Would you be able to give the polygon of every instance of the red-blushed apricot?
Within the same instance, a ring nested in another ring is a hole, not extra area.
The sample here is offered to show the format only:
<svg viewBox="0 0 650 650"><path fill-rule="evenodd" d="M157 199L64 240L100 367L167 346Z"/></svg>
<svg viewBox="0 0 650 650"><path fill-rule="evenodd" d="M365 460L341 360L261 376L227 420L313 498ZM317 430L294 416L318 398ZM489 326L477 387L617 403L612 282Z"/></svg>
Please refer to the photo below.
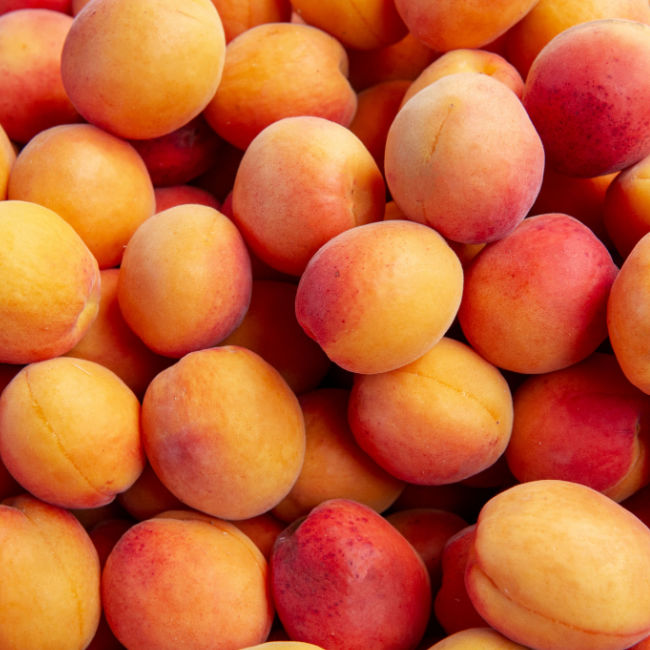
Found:
<svg viewBox="0 0 650 650"><path fill-rule="evenodd" d="M512 396L509 386L499 370L465 344L444 336L438 343L415 361L389 372L355 376L349 402L348 419L354 436L361 448L382 467L394 476L410 483L429 485L453 483L474 475L490 466L501 456L509 441L512 425Z"/></svg>
<svg viewBox="0 0 650 650"><path fill-rule="evenodd" d="M9 178L11 170L16 158L17 149L7 135L7 134L0 124L0 200L7 199L7 191Z"/></svg>
<svg viewBox="0 0 650 650"><path fill-rule="evenodd" d="M427 571L421 558L411 545L391 524L369 507L347 499L331 499L317 506L308 515L289 527L278 537L270 562L270 583L277 614L290 638L324 646L332 650L368 648L404 650L415 648L423 635L430 616L430 585Z"/></svg>
<svg viewBox="0 0 650 650"><path fill-rule="evenodd" d="M385 187L382 174L372 156L358 137L347 128L330 120L312 116L296 116L279 120L263 129L253 140L245 151L237 172L232 193L233 218L248 245L259 258L270 266L288 274L299 276L317 249L336 235L350 228L382 219L385 202Z"/></svg>
<svg viewBox="0 0 650 650"><path fill-rule="evenodd" d="M66 508L90 508L110 503L117 494L132 485L143 469L144 458L140 435L140 403L134 394L113 372L94 362L66 357L58 357L28 365L19 372L4 390L0 398L0 454L6 467L21 485L37 498Z"/></svg>
<svg viewBox="0 0 650 650"><path fill-rule="evenodd" d="M403 483L377 465L357 444L348 425L347 414L349 390L334 388L322 388L300 395L299 400L305 421L306 437L305 459L299 476L288 494L273 510L274 515L284 521L291 522L307 514L310 510L326 500L334 498L347 498L366 505L381 513L391 506L404 487Z"/></svg>
<svg viewBox="0 0 650 650"><path fill-rule="evenodd" d="M485 358L500 368L523 374L534 374L558 370L583 360L597 349L607 336L606 313L608 296L618 270L608 250L589 228L571 216L559 213L550 213L527 218L509 236L485 246L466 269L463 298L458 314L458 319L464 334L472 347Z"/></svg>
<svg viewBox="0 0 650 650"><path fill-rule="evenodd" d="M513 641L536 648L609 649L613 650L626 648L650 634L650 529L626 509L596 490L573 482L554 480L539 480L516 485L498 494L485 504L479 516L465 576L469 596L479 613L490 625Z"/></svg>
<svg viewBox="0 0 650 650"><path fill-rule="evenodd" d="M164 511L183 508L183 503L165 487L147 462L137 480L126 490L117 495L117 500L121 506L130 516L139 521L151 518Z"/></svg>
<svg viewBox="0 0 650 650"><path fill-rule="evenodd" d="M155 354L138 338L124 320L118 302L117 294L119 275L119 269L111 268L100 271L101 289L97 316L86 333L72 349L65 353L67 356L84 359L98 363L111 370L124 381L140 400L149 383L157 373L172 363L171 359Z"/></svg>
<svg viewBox="0 0 650 650"><path fill-rule="evenodd" d="M538 0L494 0L488 3L483 3L472 0L438 0L434 5L426 0L394 0L397 10L411 32L427 46L436 51L443 52L460 48L480 48L492 42L525 16Z"/></svg>
<svg viewBox="0 0 650 650"><path fill-rule="evenodd" d="M554 372L528 377L514 392L514 420L512 434L506 453L508 464L515 477L521 482L540 479L559 479L581 483L600 491L616 501L621 501L650 481L650 464L648 460L650 409L650 398L628 382L612 354L596 353L580 363Z"/></svg>
<svg viewBox="0 0 650 650"><path fill-rule="evenodd" d="M71 0L67 0L71 6L71 12L73 16L76 16L90 0ZM50 0L53 2L56 0ZM42 0L45 1L47 0ZM57 0L60 1L62 0Z"/></svg>
<svg viewBox="0 0 650 650"><path fill-rule="evenodd" d="M278 536L285 528L286 524L269 512L266 512L259 515L246 519L232 521L231 523L244 533L258 548L264 557L269 561L274 544Z"/></svg>
<svg viewBox="0 0 650 650"><path fill-rule="evenodd" d="M0 239L3 249L0 271L0 363L23 364L50 358L67 352L83 337L97 315L100 290L100 277L97 261L78 235L66 221L50 209L30 202L11 200L0 201Z"/></svg>
<svg viewBox="0 0 650 650"><path fill-rule="evenodd" d="M260 24L280 22L289 22L292 14L292 8L290 0L212 0L221 18L227 43L243 32Z"/></svg>
<svg viewBox="0 0 650 650"><path fill-rule="evenodd" d="M284 117L306 115L321 117L348 126L356 110L357 98L347 79L348 61L344 48L336 39L318 28L294 23L270 23L252 27L231 41L227 46L222 79L216 92L202 113L208 122L224 140L244 150L257 134L272 123Z"/></svg>
<svg viewBox="0 0 650 650"><path fill-rule="evenodd" d="M157 648L161 650L181 647L220 650L242 647L265 641L271 626L273 610L269 595L266 561L251 541L230 523L170 511L165 515L134 524L119 540L108 557L102 575L102 600L107 621L118 640L128 648Z"/></svg>
<svg viewBox="0 0 650 650"><path fill-rule="evenodd" d="M512 641L495 630L488 627L482 627L478 628L470 628L460 631L441 640L428 648L428 650L475 650L479 648L482 650L526 650L525 647Z"/></svg>
<svg viewBox="0 0 650 650"><path fill-rule="evenodd" d="M7 648L54 650L85 648L93 637L100 618L100 567L97 553L86 531L69 511L43 502L30 495L22 494L0 502L0 579L2 586L0 593L0 646Z"/></svg>
<svg viewBox="0 0 650 650"><path fill-rule="evenodd" d="M460 262L444 239L432 228L409 221L389 220L355 227L336 236L321 247L311 259L299 281L296 297L296 315L305 332L318 343L334 363L353 373L376 373L390 371L414 361L437 343L447 331L455 318L462 294L463 272Z"/></svg>
<svg viewBox="0 0 650 650"><path fill-rule="evenodd" d="M40 132L19 152L9 178L8 199L28 201L50 208L70 223L92 252L102 269L119 265L125 246L139 225L153 214L155 207L154 190L147 170L140 156L128 143L90 124L57 125Z"/></svg>
<svg viewBox="0 0 650 650"><path fill-rule="evenodd" d="M505 34L505 51L508 59L525 78L533 61L537 55L550 40L561 32L576 24L604 18L618 18L650 23L650 8L645 0L538 0L529 12Z"/></svg>
<svg viewBox="0 0 650 650"><path fill-rule="evenodd" d="M144 139L162 136L179 128L201 113L214 94L220 82L225 58L225 37L219 14L210 0L140 0L136 3L126 0L94 0L91 7L86 6L77 14L65 40L61 57L61 74L64 87L73 105L87 121L125 138Z"/></svg>
<svg viewBox="0 0 650 650"><path fill-rule="evenodd" d="M60 11L37 8L28 8L1 14L0 19L0 122L10 139L24 144L40 131L55 125L80 121L81 118L65 92L61 78L60 67L61 54L64 42L73 21L71 16Z"/></svg>
<svg viewBox="0 0 650 650"><path fill-rule="evenodd" d="M267 642L243 649L244 650L323 650L322 646L318 646L313 644L299 641L267 641Z"/></svg>
<svg viewBox="0 0 650 650"><path fill-rule="evenodd" d="M32 9L36 8L62 12L67 14L71 13L71 0L4 0L0 6L0 14L2 14L21 9Z"/></svg>
<svg viewBox="0 0 650 650"><path fill-rule="evenodd" d="M296 285L288 282L272 280L255 280L253 284L251 300L247 312L239 326L221 343L225 345L236 345L247 348L257 353L277 370L297 395L315 389L323 379L331 364L328 358L318 344L306 335L298 323L295 314Z"/></svg>
<svg viewBox="0 0 650 650"><path fill-rule="evenodd" d="M520 98L523 92L524 82L517 69L501 55L487 50L477 49L460 48L444 53L424 69L416 79L412 81L402 100L402 105L420 90L446 75L464 72L478 72L490 76L506 85Z"/></svg>
<svg viewBox="0 0 650 650"><path fill-rule="evenodd" d="M145 393L142 408L142 426L145 451L153 469L164 485L186 505L214 516L230 520L246 519L267 512L289 492L301 469L305 451L305 424L297 398L278 372L254 352L238 346L219 346L190 353L156 376Z"/></svg>
<svg viewBox="0 0 650 650"><path fill-rule="evenodd" d="M650 192L647 187L650 170L650 154L635 164L620 172L616 176L607 187L604 197L602 213L604 229L620 255L625 259L639 240L650 231Z"/></svg>
<svg viewBox="0 0 650 650"><path fill-rule="evenodd" d="M535 200L543 179L544 153L542 143L519 99L509 87L492 77L478 72L460 72L444 76L416 93L398 112L388 132L385 155L385 176L392 197L409 219L432 226L445 237L458 242L474 244L497 240L509 233L523 220Z"/></svg>
<svg viewBox="0 0 650 650"><path fill-rule="evenodd" d="M589 227L600 240L609 245L610 241L604 222L605 199L608 188L619 172L593 177L576 177L558 173L551 166L546 166L540 191L531 209L530 214L540 214L558 212L571 215Z"/></svg>
<svg viewBox="0 0 650 650"><path fill-rule="evenodd" d="M125 247L118 283L118 303L126 323L155 353L177 359L188 352L215 345L228 336L241 322L249 305L252 286L250 259L243 240L235 225L225 216L212 207L196 204L183 204L158 212L140 225Z"/></svg>
<svg viewBox="0 0 650 650"><path fill-rule="evenodd" d="M187 123L167 134L154 138L129 141L144 161L154 186L158 187L185 184L199 176L210 168L223 142L200 114Z"/></svg>
<svg viewBox="0 0 650 650"><path fill-rule="evenodd" d="M192 185L183 184L170 186L158 187L154 189L154 193L156 205L155 212L160 212L169 208L184 204L191 203L206 205L220 211L221 206L219 202L213 194L199 187Z"/></svg>
<svg viewBox="0 0 650 650"><path fill-rule="evenodd" d="M548 164L560 173L585 177L602 175L617 171L634 164L650 153L650 122L647 107L650 103L650 86L645 63L650 54L650 25L631 20L601 19L575 25L557 35L537 55L526 78L522 101L544 144ZM616 56L602 56L605 48L615 48Z"/></svg>
<svg viewBox="0 0 650 650"><path fill-rule="evenodd" d="M346 47L361 50L372 50L396 43L406 35L408 30L397 12L394 0L355 0L351 2L344 0L331 0L327 2L316 0L291 0L292 7L299 17L307 23L330 33Z"/></svg>
<svg viewBox="0 0 650 650"><path fill-rule="evenodd" d="M437 592L440 586L442 570L441 566L442 552L445 545L450 538L468 525L466 521L454 513L432 508L419 508L415 509L401 510L394 511L386 515L386 519L410 542L422 558L428 570L433 594Z"/></svg>
<svg viewBox="0 0 650 650"><path fill-rule="evenodd" d="M408 32L402 39L391 45L371 50L362 50L348 49L349 80L355 90L360 91L377 84L389 81L406 80L414 80L428 64L432 62L438 55Z"/></svg>
<svg viewBox="0 0 650 650"><path fill-rule="evenodd" d="M648 288L650 284L650 233L643 236L625 259L610 291L607 306L607 329L611 346L621 369L629 381L646 394L650 394L650 367L648 363L650 356L650 348L648 344L650 333L650 302L648 298Z"/></svg>
<svg viewBox="0 0 650 650"><path fill-rule="evenodd" d="M433 612L437 621L449 635L469 628L486 626L486 622L478 613L472 603L467 592L464 578L470 551L474 542L474 536L476 525L472 524L460 530L448 538L442 551L441 560L441 584L434 597L433 604Z"/></svg>
<svg viewBox="0 0 650 650"><path fill-rule="evenodd" d="M358 94L357 110L349 128L363 143L373 157L379 168L383 173L385 144L388 130L398 110L405 92L411 83L407 80L395 80L380 83L365 89Z"/></svg>

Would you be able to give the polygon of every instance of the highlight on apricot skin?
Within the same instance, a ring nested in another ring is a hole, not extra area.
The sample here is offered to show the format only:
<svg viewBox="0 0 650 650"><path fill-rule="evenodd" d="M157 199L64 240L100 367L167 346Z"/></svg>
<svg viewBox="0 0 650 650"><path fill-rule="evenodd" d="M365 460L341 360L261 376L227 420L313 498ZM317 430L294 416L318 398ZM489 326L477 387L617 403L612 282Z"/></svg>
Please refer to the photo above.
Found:
<svg viewBox="0 0 650 650"><path fill-rule="evenodd" d="M195 0L190 3L180 0L100 0L84 7L76 16L64 43L61 59L61 73L64 87L73 105L87 121L124 138L144 139L162 136L182 126L201 113L213 96L221 80L225 54L225 37L219 14L210 0Z"/></svg>
<svg viewBox="0 0 650 650"><path fill-rule="evenodd" d="M97 315L100 290L100 277L97 262L79 236L65 220L48 208L29 202L13 200L0 201L0 239L3 243L2 263L0 267L0 363L23 364L55 357L70 350L85 334Z"/></svg>

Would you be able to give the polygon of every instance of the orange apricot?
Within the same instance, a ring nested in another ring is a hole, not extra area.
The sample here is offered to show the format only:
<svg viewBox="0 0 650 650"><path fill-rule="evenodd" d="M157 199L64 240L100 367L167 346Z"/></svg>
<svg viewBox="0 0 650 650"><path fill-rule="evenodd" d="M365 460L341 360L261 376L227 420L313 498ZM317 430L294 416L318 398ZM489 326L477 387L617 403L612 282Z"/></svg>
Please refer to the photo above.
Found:
<svg viewBox="0 0 650 650"><path fill-rule="evenodd" d="M259 24L281 22L287 22L291 19L292 7L290 0L212 0L221 18L225 34L226 44L243 32Z"/></svg>

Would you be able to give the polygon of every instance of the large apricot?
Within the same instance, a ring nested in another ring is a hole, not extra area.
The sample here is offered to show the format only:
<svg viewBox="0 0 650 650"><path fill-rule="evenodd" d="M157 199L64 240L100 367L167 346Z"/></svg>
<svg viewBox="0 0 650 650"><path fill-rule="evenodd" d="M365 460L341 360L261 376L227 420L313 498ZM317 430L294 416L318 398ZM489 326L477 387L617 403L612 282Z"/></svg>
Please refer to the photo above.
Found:
<svg viewBox="0 0 650 650"><path fill-rule="evenodd" d="M199 115L214 95L222 75L225 53L225 36L219 15L211 0L194 0L190 3L180 0L99 0L83 8L76 16L64 43L61 59L61 74L64 87L73 105L86 120L121 137L143 139L161 136L173 131Z"/></svg>

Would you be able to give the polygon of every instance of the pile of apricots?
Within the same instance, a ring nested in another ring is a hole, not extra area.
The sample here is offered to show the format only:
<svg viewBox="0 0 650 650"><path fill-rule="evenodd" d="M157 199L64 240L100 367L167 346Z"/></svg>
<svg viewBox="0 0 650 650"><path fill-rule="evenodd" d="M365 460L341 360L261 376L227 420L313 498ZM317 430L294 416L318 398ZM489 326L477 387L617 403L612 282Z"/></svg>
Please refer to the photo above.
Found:
<svg viewBox="0 0 650 650"><path fill-rule="evenodd" d="M650 650L650 4L643 0L0 0L0 649L10 650Z"/></svg>

